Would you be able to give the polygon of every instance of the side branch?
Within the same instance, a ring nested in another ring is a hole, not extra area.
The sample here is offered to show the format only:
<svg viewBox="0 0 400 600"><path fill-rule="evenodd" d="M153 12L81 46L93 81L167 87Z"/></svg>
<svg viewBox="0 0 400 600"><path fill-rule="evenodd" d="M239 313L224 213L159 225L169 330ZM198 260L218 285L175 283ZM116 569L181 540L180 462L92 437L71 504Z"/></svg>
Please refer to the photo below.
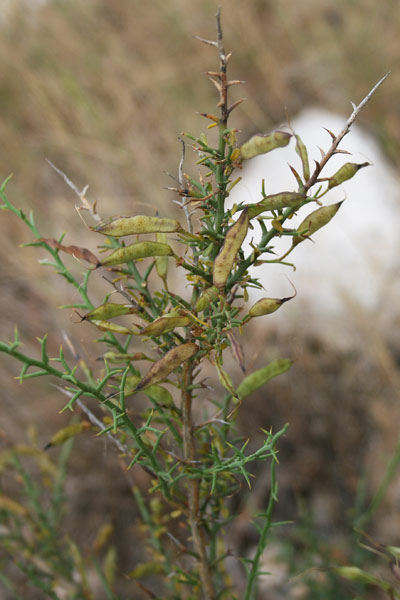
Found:
<svg viewBox="0 0 400 600"><path fill-rule="evenodd" d="M380 79L360 103L357 107L354 103L352 103L353 111L339 134L335 137L333 139L331 146L321 160L317 164L313 173L305 185L305 191L309 190L316 182L322 170L330 159L337 151L338 146L342 140L349 131L353 123L360 112L367 104L373 95L391 73L389 71L385 76Z"/></svg>

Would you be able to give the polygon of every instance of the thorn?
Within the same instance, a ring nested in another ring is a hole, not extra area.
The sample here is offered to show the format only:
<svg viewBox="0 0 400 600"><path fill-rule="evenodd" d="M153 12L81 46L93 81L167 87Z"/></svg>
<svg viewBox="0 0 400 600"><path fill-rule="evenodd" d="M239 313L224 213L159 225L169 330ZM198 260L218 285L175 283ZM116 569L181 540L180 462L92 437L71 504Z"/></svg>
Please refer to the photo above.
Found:
<svg viewBox="0 0 400 600"><path fill-rule="evenodd" d="M210 45L214 47L218 48L218 43L214 41L205 39L199 36L196 35L192 37L205 44Z"/></svg>

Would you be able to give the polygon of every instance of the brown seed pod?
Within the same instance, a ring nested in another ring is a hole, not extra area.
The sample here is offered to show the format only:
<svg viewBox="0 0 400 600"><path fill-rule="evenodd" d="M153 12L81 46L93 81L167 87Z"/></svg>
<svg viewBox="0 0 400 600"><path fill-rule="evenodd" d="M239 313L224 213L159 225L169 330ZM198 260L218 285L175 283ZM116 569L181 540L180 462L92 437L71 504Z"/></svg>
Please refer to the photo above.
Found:
<svg viewBox="0 0 400 600"><path fill-rule="evenodd" d="M168 375L184 362L193 356L198 351L198 347L192 341L178 346L177 346L168 351L161 359L154 363L143 379L137 386L135 391L139 391L166 379Z"/></svg>
<svg viewBox="0 0 400 600"><path fill-rule="evenodd" d="M170 316L163 316L156 319L151 323L142 329L140 333L141 335L152 336L157 336L169 332L173 330L177 327L181 327L186 326L190 324L190 320L187 316L172 315Z"/></svg>
<svg viewBox="0 0 400 600"><path fill-rule="evenodd" d="M225 238L225 241L218 255L215 260L213 268L213 283L218 289L222 289L225 285L233 266L238 252L247 234L249 223L249 218L247 209L244 209L240 217L228 231Z"/></svg>

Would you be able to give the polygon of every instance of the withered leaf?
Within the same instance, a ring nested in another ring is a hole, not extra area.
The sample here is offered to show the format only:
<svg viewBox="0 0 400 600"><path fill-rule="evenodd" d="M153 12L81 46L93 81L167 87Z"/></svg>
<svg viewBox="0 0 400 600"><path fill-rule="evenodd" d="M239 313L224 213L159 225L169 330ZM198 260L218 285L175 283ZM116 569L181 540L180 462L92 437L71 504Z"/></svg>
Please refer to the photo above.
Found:
<svg viewBox="0 0 400 600"><path fill-rule="evenodd" d="M40 238L39 242L40 241L44 242L53 248L67 253L79 259L85 260L87 262L96 266L100 265L100 260L89 250L85 248L79 247L74 245L68 246L63 245L56 240L51 238Z"/></svg>

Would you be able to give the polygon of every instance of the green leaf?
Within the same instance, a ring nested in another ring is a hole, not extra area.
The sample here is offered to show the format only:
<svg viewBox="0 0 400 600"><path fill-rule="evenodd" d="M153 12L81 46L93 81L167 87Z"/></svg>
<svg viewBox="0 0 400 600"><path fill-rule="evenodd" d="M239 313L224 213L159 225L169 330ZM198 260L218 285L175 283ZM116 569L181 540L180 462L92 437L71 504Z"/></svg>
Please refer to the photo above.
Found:
<svg viewBox="0 0 400 600"><path fill-rule="evenodd" d="M242 400L261 387L271 379L287 371L291 366L293 361L289 359L278 359L273 361L266 366L252 373L243 379L237 389L237 393L240 399Z"/></svg>

